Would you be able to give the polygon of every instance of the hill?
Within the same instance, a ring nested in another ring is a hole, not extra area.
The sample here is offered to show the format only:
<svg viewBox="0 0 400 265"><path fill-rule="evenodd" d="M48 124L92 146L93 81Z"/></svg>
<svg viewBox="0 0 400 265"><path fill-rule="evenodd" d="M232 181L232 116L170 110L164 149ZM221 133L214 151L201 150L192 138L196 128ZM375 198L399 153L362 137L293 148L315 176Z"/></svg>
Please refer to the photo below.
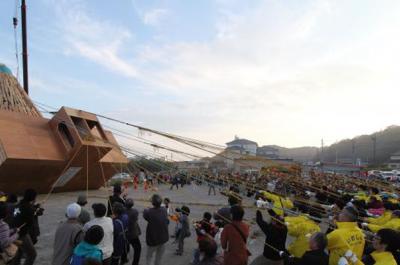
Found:
<svg viewBox="0 0 400 265"><path fill-rule="evenodd" d="M287 158L292 159L296 161L307 162L305 161L310 161L315 159L318 153L319 148L315 147L307 147L309 146L304 147L288 148L275 145L269 145L269 147L271 147L275 148L279 150L279 157L282 158Z"/></svg>
<svg viewBox="0 0 400 265"><path fill-rule="evenodd" d="M355 137L351 139L346 139L325 148L323 155L323 159L328 162L343 161L355 161L358 157L363 162L368 162L371 164L379 164L387 162L392 154L400 150L400 126L392 125L381 131L368 135L363 135ZM376 145L375 162L374 159L374 153L373 149L374 143L374 139L376 139Z"/></svg>

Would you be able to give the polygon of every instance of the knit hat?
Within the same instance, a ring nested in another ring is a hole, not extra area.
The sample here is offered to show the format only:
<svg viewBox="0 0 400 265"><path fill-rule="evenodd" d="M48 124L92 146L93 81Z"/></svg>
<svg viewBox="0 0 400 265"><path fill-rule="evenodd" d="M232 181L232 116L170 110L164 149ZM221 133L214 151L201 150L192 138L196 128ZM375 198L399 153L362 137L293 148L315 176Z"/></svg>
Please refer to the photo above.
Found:
<svg viewBox="0 0 400 265"><path fill-rule="evenodd" d="M74 219L78 218L81 212L81 207L76 203L72 203L67 206L66 214L69 219Z"/></svg>
<svg viewBox="0 0 400 265"><path fill-rule="evenodd" d="M77 202L78 204L83 206L83 205L87 204L87 199L86 195L82 194L78 196Z"/></svg>

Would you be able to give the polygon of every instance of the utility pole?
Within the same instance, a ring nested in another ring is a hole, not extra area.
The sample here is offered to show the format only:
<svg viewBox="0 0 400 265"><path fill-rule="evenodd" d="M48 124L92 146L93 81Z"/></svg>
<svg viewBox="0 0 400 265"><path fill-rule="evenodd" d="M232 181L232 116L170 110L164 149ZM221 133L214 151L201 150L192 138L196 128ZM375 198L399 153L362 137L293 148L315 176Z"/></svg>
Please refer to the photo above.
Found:
<svg viewBox="0 0 400 265"><path fill-rule="evenodd" d="M324 160L324 141L325 140L321 139L321 164Z"/></svg>
<svg viewBox="0 0 400 265"><path fill-rule="evenodd" d="M376 145L377 139L376 135L372 135L371 138L373 142L373 163L376 164Z"/></svg>
<svg viewBox="0 0 400 265"><path fill-rule="evenodd" d="M22 43L23 49L22 53L23 61L23 83L24 89L27 94L29 93L28 74L28 61L27 40L27 36L26 15L26 5L25 0L22 0L21 9L21 15L22 35Z"/></svg>
<svg viewBox="0 0 400 265"><path fill-rule="evenodd" d="M351 140L352 144L352 164L355 165L355 161L356 163L355 158L355 139L353 139Z"/></svg>

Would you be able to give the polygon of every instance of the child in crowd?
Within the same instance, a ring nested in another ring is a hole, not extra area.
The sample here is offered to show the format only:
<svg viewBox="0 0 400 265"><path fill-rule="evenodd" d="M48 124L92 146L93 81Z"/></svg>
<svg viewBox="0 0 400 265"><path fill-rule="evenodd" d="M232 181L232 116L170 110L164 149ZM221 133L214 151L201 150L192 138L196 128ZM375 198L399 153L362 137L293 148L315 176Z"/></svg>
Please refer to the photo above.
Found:
<svg viewBox="0 0 400 265"><path fill-rule="evenodd" d="M178 224L178 230L176 236L176 238L178 242L178 249L177 249L175 254L180 256L183 254L184 240L185 238L190 236L191 234L190 232L189 219L188 217L190 213L190 209L186 206L182 206L180 209L178 208L175 210L180 214Z"/></svg>
<svg viewBox="0 0 400 265"><path fill-rule="evenodd" d="M102 227L98 225L93 225L87 230L85 234L84 241L82 242L74 249L72 259L70 265L83 265L88 263L85 263L88 259L97 261L102 263L103 257L102 252L97 245L100 243L104 236L104 232Z"/></svg>

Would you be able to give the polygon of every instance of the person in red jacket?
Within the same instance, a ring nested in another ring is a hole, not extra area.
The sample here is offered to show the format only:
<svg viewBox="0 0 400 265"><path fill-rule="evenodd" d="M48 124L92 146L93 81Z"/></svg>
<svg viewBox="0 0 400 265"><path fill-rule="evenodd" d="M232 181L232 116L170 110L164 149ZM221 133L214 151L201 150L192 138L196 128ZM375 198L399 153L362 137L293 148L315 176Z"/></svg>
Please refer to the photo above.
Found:
<svg viewBox="0 0 400 265"><path fill-rule="evenodd" d="M221 236L221 245L224 251L224 265L248 265L248 260L249 252L247 248L246 242L249 235L249 225L245 224L242 220L244 215L244 211L242 207L238 205L236 205L231 208L232 222L225 226Z"/></svg>

